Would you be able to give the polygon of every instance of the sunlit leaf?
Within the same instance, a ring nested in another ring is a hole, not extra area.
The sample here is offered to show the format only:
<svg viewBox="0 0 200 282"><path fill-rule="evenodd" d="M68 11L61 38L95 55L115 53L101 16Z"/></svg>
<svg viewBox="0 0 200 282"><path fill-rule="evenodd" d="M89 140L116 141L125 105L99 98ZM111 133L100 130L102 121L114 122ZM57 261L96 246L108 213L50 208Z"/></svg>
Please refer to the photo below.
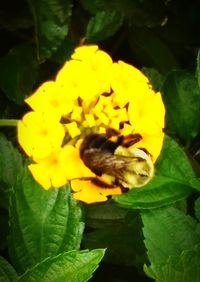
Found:
<svg viewBox="0 0 200 282"><path fill-rule="evenodd" d="M167 282L171 281L176 282L182 281L180 282L199 282L200 272L199 262L200 260L200 245L196 245L193 249L189 250L185 250L178 256L170 256L166 263L160 264L159 263L154 266L156 277L156 281L161 282Z"/></svg>
<svg viewBox="0 0 200 282"><path fill-rule="evenodd" d="M27 170L24 170L22 174L19 177L14 189L11 201L10 212L10 225L9 248L12 261L18 271L23 272L29 267L34 265L49 256L55 256L61 252L78 249L79 248L83 230L83 224L81 220L82 216L80 206L71 196L69 187L66 187L58 189L52 189L48 191L43 190L34 180Z"/></svg>
<svg viewBox="0 0 200 282"><path fill-rule="evenodd" d="M196 79L194 74L184 71L172 71L167 77L162 89L163 94L163 98L165 105L166 109L167 131L169 134L179 138L184 145L189 145L195 136L196 137L200 130L200 120L199 116L200 110L200 90Z"/></svg>
<svg viewBox="0 0 200 282"><path fill-rule="evenodd" d="M175 203L187 197L191 192L191 190L189 186L166 177L160 176L155 176L152 181L143 188L139 189L134 189L129 192L124 194L120 196L113 196L114 200L120 204L129 208L144 209L149 209L157 207L160 207Z"/></svg>
<svg viewBox="0 0 200 282"><path fill-rule="evenodd" d="M159 263L166 262L170 256L175 255L180 255L183 250L188 250L193 248L195 244L200 244L200 225L190 216L185 214L181 211L175 208L171 207L167 207L165 208L148 210L141 213L143 224L144 225L143 230L147 252L149 259L152 265L153 273L154 271L153 265Z"/></svg>
<svg viewBox="0 0 200 282"><path fill-rule="evenodd" d="M73 251L65 253L61 253L60 255L54 257L48 258L27 271L25 274L20 277L18 281L21 282L33 281L42 282L52 281L73 282L84 282L89 280L92 276L92 274L97 268L99 263L104 255L105 250L101 249L86 251L79 251L81 252Z"/></svg>

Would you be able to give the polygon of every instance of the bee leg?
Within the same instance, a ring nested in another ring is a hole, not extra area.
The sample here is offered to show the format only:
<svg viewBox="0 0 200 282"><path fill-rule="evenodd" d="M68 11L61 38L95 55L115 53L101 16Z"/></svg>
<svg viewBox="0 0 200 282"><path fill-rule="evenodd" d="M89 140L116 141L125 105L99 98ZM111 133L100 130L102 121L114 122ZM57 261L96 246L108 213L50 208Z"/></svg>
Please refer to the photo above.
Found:
<svg viewBox="0 0 200 282"><path fill-rule="evenodd" d="M137 134L131 134L125 137L124 139L123 146L127 148L137 143L142 140L142 136L140 134L136 133Z"/></svg>

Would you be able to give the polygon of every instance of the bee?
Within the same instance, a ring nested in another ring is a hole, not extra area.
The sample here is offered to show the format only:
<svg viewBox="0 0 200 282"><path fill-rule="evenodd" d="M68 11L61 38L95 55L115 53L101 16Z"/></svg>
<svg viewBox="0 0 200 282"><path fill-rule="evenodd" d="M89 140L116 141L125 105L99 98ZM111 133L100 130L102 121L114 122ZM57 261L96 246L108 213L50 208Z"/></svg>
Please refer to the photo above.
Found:
<svg viewBox="0 0 200 282"><path fill-rule="evenodd" d="M120 135L115 142L110 140L106 135L102 134L91 134L86 136L80 147L80 156L84 164L104 182L104 181L108 184L108 188L119 186L123 188L131 189L135 187L140 187L146 184L153 177L154 173L154 166L150 157L148 153L141 149L135 148L129 148L133 143L137 143L139 139L139 134L134 135L127 137Z"/></svg>

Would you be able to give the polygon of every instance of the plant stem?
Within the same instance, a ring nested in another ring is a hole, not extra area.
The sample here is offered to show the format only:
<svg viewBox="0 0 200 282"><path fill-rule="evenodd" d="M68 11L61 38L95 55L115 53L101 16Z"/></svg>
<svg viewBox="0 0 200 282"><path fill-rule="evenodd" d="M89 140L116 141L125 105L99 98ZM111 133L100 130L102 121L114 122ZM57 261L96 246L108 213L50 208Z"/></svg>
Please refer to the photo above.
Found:
<svg viewBox="0 0 200 282"><path fill-rule="evenodd" d="M17 124L18 120L16 119L0 119L0 126L17 126Z"/></svg>

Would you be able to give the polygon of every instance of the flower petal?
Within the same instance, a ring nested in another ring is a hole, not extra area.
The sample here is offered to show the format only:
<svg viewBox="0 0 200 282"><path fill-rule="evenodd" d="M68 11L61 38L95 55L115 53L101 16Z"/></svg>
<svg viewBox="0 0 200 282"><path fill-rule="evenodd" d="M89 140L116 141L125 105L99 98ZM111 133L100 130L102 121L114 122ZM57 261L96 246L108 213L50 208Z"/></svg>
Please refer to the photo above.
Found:
<svg viewBox="0 0 200 282"><path fill-rule="evenodd" d="M53 115L49 116L42 114L39 112L30 112L25 114L22 120L18 122L18 140L20 144L28 156L32 156L34 158L43 158L49 155L52 151L61 146L65 133L64 128L57 120Z"/></svg>
<svg viewBox="0 0 200 282"><path fill-rule="evenodd" d="M72 180L71 183L72 190L74 191L74 197L75 199L80 200L89 204L90 203L101 202L108 201L107 196L112 195L118 195L122 193L120 188L106 188L100 187L96 185L90 181L78 180Z"/></svg>

